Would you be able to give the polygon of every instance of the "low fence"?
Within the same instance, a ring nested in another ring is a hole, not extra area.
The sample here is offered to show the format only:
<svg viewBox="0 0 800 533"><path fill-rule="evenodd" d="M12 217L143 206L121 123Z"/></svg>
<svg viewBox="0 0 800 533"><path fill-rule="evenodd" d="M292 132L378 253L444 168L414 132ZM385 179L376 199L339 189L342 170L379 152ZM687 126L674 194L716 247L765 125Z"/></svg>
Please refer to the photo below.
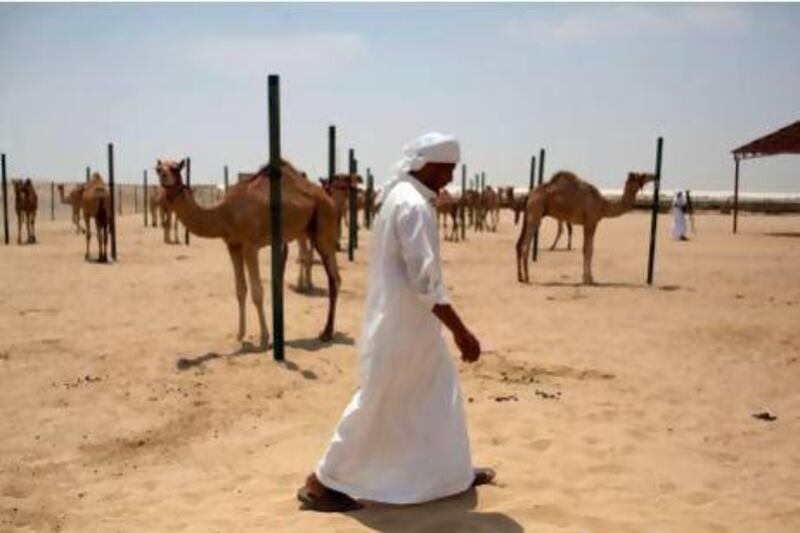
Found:
<svg viewBox="0 0 800 533"><path fill-rule="evenodd" d="M38 206L37 221L60 220L70 220L72 215L72 206L61 202L58 189L59 182L33 181L38 199ZM144 208L144 185L124 184L115 184L115 205L117 216L142 215ZM218 203L224 195L224 191L216 185L201 184L192 186L195 202L204 207L210 207ZM9 183L9 197L8 201L9 217L13 216L14 210L14 196L13 189ZM65 199L77 184L73 183L64 183ZM148 185L148 203L159 187L152 185Z"/></svg>

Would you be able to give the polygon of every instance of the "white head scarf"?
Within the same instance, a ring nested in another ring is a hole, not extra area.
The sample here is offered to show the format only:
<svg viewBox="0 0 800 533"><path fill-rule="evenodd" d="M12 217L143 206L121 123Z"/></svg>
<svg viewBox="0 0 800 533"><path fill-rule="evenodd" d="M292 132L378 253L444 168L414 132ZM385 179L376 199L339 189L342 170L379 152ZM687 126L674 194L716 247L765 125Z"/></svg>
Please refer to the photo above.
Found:
<svg viewBox="0 0 800 533"><path fill-rule="evenodd" d="M460 146L458 140L452 135L432 132L423 135L405 145L403 149L403 156L394 166L390 172L390 179L384 186L383 190L377 199L377 203L382 203L392 189L399 183L407 179L410 172L417 171L429 163L447 163L454 164L458 163L460 156Z"/></svg>

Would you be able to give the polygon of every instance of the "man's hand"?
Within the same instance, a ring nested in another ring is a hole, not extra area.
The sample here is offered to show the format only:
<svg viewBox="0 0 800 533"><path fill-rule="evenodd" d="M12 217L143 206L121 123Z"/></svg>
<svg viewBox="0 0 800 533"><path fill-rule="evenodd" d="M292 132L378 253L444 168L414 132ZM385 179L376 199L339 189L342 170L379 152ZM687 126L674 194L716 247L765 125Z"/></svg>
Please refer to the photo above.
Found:
<svg viewBox="0 0 800 533"><path fill-rule="evenodd" d="M480 344L477 338L467 329L454 309L448 304L438 304L433 307L432 311L451 332L453 334L455 342L462 353L462 360L466 362L474 362L478 360L480 356Z"/></svg>
<svg viewBox="0 0 800 533"><path fill-rule="evenodd" d="M475 362L480 358L481 349L479 341L472 333L465 329L455 334L454 335L454 339L461 352L461 356L462 360L469 363Z"/></svg>

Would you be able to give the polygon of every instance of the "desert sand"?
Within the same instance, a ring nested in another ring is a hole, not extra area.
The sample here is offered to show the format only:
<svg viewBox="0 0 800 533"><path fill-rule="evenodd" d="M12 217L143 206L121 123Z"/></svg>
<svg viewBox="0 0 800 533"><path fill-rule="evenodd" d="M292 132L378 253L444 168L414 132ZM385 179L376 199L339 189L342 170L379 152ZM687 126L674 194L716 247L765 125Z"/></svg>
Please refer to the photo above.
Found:
<svg viewBox="0 0 800 533"><path fill-rule="evenodd" d="M741 216L739 236L730 235L730 216L698 215L698 234L685 244L668 240L669 217L660 217L655 286L645 285L650 216L640 212L601 222L595 242L595 286L581 286L581 232L577 227L573 251L542 251L526 287L516 282L514 244L518 231L505 211L498 233L469 234L467 243L441 242L446 280L456 307L482 342L483 358L473 366L458 362L475 464L497 469L497 484L442 501L407 507L369 504L364 510L340 516L301 511L294 495L322 453L343 408L357 387L355 341L360 333L370 237L362 230L355 264L340 254L343 282L334 344L317 342L327 308L324 290L307 297L291 290L297 275L294 247L287 274L286 307L287 362L283 366L235 341L236 303L229 259L221 242L193 238L190 246L163 244L161 230L142 228L141 216L125 215L119 222L119 263L105 266L83 261L84 239L74 234L68 220L39 220L39 245L17 246L0 246L0 531L295 531L486 532L547 531L792 532L800 526L800 216ZM248 302L248 340L257 341L254 309ZM556 223L545 220L541 242L549 247ZM269 286L268 253L261 253L265 285ZM313 272L317 287L326 286L318 264ZM778 418L770 421L752 417L765 412Z"/></svg>

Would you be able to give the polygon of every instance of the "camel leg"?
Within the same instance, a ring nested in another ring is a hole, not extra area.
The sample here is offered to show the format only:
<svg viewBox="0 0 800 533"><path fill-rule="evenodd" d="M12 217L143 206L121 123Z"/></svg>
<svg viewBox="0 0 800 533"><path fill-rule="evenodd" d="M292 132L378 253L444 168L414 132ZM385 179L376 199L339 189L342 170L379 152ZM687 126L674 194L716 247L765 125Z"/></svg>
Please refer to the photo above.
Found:
<svg viewBox="0 0 800 533"><path fill-rule="evenodd" d="M257 310L260 330L260 347L266 350L269 346L269 332L266 323L263 301L264 297L263 287L261 281L258 260L258 248L254 246L244 245L243 250L244 263L247 269L250 285L251 300Z"/></svg>
<svg viewBox="0 0 800 533"><path fill-rule="evenodd" d="M85 260L89 261L90 257L90 246L91 234L90 217L85 213L84 218L86 229L86 243Z"/></svg>
<svg viewBox="0 0 800 533"><path fill-rule="evenodd" d="M572 250L572 241L573 229L572 224L568 223L567 222L568 240L568 250Z"/></svg>
<svg viewBox="0 0 800 533"><path fill-rule="evenodd" d="M317 242L314 242L314 247L320 255L324 266L328 281L329 304L327 320L324 328L318 338L324 342L329 342L333 339L334 327L334 320L338 296L338 290L341 282L335 253L323 253Z"/></svg>
<svg viewBox="0 0 800 533"><path fill-rule="evenodd" d="M176 244L180 244L179 236L179 221L177 215L171 212L170 216L173 217L173 242Z"/></svg>
<svg viewBox="0 0 800 533"><path fill-rule="evenodd" d="M584 236L583 251L584 255L583 274L583 283L591 285L594 283L592 271L593 242L596 226L594 225L588 224L584 226Z"/></svg>
<svg viewBox="0 0 800 533"><path fill-rule="evenodd" d="M98 262L103 263L107 261L105 252L105 248L104 243L105 239L103 238L104 230L97 218L95 218L95 224L96 234L98 249Z"/></svg>
<svg viewBox="0 0 800 533"><path fill-rule="evenodd" d="M37 243L35 231L35 226L36 212L32 212L34 213L30 213L28 218L29 224L28 235L29 233L29 242L33 243Z"/></svg>
<svg viewBox="0 0 800 533"><path fill-rule="evenodd" d="M247 293L247 285L244 270L244 263L242 246L227 245L233 268L235 281L235 288L238 305L239 315L239 323L238 327L237 340L241 341L245 338L246 328L245 301Z"/></svg>
<svg viewBox="0 0 800 533"><path fill-rule="evenodd" d="M538 230L542 216L543 208L539 202L527 207L528 211L523 218L521 233L517 243L517 253L518 281L524 283L529 283L529 261L530 249L534 234Z"/></svg>
<svg viewBox="0 0 800 533"><path fill-rule="evenodd" d="M309 246L309 243L306 237L302 237L298 239L298 260L300 264L297 286L298 292L306 293L310 292L312 287L311 276L311 261L313 261L312 251Z"/></svg>
<svg viewBox="0 0 800 533"><path fill-rule="evenodd" d="M555 250L556 246L560 239L563 231L563 222L559 219L558 223L556 236L549 250Z"/></svg>

